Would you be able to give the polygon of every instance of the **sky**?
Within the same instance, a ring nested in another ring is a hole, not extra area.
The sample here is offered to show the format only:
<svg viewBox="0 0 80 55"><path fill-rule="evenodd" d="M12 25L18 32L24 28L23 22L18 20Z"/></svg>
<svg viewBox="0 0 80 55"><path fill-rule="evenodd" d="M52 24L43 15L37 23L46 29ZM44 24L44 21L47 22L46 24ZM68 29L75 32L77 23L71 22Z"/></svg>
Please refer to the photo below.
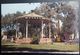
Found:
<svg viewBox="0 0 80 55"><path fill-rule="evenodd" d="M12 13L16 13L16 11L18 11L22 12L26 11L27 14L29 11L36 9L35 8L40 6L40 3L29 3L31 4L27 3L16 3L14 4L1 4L1 13L3 16L9 13L11 14Z"/></svg>
<svg viewBox="0 0 80 55"><path fill-rule="evenodd" d="M33 10L37 7L40 7L41 4L39 3L13 3L11 4L1 4L1 13L3 16L9 13L11 14L12 13L16 13L18 11L22 12L26 11L26 13L27 13L32 10ZM67 3L76 9L78 6L78 2L76 1L69 1L69 3Z"/></svg>

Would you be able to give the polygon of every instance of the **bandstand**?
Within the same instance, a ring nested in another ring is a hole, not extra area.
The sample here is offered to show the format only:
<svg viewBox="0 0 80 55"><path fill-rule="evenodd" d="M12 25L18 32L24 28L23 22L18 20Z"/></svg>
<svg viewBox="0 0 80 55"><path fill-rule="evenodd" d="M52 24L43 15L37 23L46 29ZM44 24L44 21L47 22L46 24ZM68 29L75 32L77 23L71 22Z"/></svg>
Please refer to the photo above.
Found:
<svg viewBox="0 0 80 55"><path fill-rule="evenodd" d="M50 19L37 14L33 12L31 13L29 13L25 15L17 17L16 21L15 19L16 24L18 24L17 29L19 30L16 30L16 38L17 38L16 41L14 42L19 43L19 42L22 43L31 43L33 39L32 38L33 36L38 37L39 37L39 42L37 43L41 44L46 43L51 43L52 42L51 37L51 20ZM18 32L21 32L22 33L22 37L20 40L18 37L19 37Z"/></svg>

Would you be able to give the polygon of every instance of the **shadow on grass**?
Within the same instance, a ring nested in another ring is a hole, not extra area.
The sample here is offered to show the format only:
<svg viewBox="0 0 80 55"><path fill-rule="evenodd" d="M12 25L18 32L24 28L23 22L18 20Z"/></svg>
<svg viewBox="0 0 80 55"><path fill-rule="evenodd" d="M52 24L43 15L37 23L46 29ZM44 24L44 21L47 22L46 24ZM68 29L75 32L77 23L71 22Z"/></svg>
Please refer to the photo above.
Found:
<svg viewBox="0 0 80 55"><path fill-rule="evenodd" d="M23 48L19 47L21 48L17 47L18 48L14 47L7 47L10 46L14 46L12 45L2 45L1 47L1 51L35 51L40 52L38 51L45 52L73 52L68 50L67 51L63 51L54 49L35 49L29 48L27 47Z"/></svg>

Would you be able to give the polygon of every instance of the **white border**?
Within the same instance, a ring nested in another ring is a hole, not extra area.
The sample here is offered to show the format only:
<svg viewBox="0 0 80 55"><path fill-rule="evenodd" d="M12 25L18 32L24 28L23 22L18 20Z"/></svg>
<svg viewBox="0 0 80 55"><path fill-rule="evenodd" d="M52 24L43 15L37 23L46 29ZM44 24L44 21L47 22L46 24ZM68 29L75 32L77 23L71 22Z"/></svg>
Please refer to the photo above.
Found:
<svg viewBox="0 0 80 55"><path fill-rule="evenodd" d="M1 53L48 53L52 54L50 53L55 54L79 54L79 52L42 52L38 51L40 52L34 51L1 51Z"/></svg>

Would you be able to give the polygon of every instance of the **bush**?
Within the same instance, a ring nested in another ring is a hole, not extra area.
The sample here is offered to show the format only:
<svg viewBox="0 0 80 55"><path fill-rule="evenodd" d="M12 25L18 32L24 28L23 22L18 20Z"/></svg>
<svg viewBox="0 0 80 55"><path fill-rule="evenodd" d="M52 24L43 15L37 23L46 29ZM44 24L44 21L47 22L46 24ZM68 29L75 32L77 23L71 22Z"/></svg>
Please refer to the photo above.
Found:
<svg viewBox="0 0 80 55"><path fill-rule="evenodd" d="M39 40L39 37L34 35L33 34L32 39L33 37L32 44L38 44Z"/></svg>

